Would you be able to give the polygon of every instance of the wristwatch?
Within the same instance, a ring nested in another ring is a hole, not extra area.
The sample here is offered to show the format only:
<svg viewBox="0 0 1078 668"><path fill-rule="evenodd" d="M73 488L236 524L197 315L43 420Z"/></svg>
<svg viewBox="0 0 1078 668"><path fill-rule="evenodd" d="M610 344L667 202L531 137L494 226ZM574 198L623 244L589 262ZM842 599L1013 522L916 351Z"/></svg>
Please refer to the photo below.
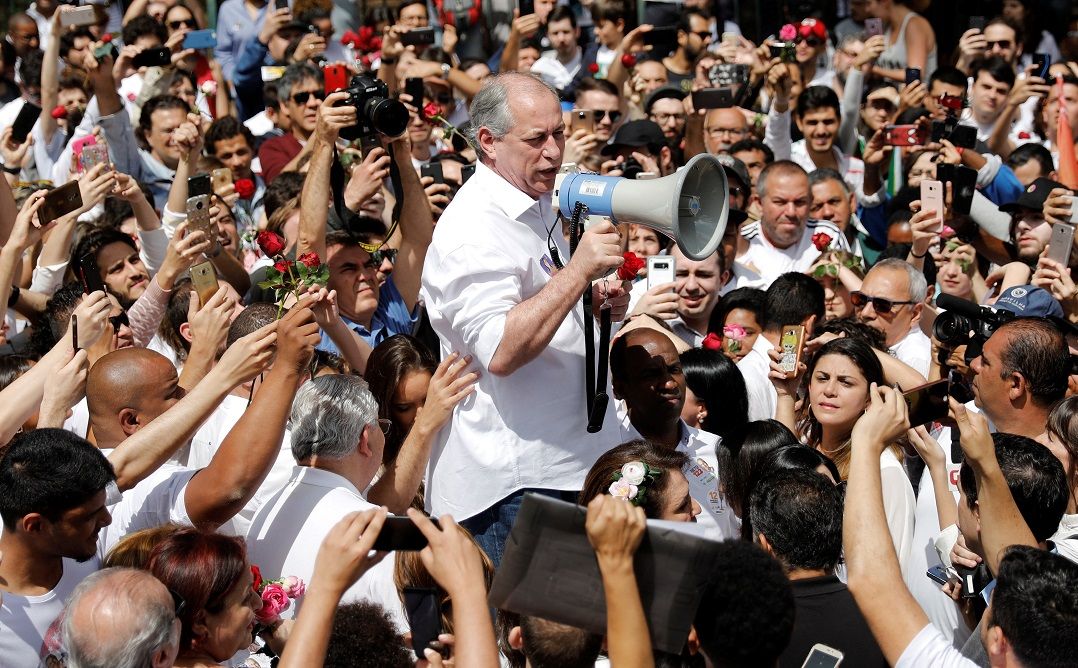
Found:
<svg viewBox="0 0 1078 668"><path fill-rule="evenodd" d="M15 286L13 285L8 299L7 308L13 308L18 302L20 294L20 290L19 286Z"/></svg>
<svg viewBox="0 0 1078 668"><path fill-rule="evenodd" d="M449 74L452 68L449 64L443 63L441 65L441 78L444 80L448 80Z"/></svg>
<svg viewBox="0 0 1078 668"><path fill-rule="evenodd" d="M21 172L22 168L19 166L13 166L3 165L3 171L9 174L17 175Z"/></svg>

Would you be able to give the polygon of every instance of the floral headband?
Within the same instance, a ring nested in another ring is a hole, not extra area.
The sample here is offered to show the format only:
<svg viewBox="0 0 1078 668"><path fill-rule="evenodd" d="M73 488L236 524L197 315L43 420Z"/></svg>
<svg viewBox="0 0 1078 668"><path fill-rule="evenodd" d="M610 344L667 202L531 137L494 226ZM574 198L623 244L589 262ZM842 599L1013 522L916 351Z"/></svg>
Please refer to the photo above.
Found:
<svg viewBox="0 0 1078 668"><path fill-rule="evenodd" d="M615 497L624 499L636 506L640 506L646 499L647 489L663 471L660 469L652 468L642 461L633 461L627 463L618 471L614 473L612 477L613 481L608 489L609 494Z"/></svg>

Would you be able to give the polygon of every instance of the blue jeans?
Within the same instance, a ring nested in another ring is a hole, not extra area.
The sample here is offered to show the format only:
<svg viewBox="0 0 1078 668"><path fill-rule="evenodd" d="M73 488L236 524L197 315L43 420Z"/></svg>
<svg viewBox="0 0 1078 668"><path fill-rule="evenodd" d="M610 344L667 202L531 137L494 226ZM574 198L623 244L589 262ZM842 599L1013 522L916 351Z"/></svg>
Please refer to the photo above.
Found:
<svg viewBox="0 0 1078 668"><path fill-rule="evenodd" d="M530 488L517 491L476 515L460 522L461 526L469 531L493 562L496 569L499 567L506 543L525 494L531 492L573 503L577 502L578 492Z"/></svg>

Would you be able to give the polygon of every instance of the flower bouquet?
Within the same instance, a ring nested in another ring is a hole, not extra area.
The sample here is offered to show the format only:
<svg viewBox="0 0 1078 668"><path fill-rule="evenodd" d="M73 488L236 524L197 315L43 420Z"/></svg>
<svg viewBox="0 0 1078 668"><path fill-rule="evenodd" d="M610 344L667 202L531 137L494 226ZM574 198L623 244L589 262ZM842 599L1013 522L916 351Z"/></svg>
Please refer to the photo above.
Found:
<svg viewBox="0 0 1078 668"><path fill-rule="evenodd" d="M256 241L259 248L265 256L271 258L274 262L267 272L267 278L257 284L264 289L272 289L275 295L279 318L285 309L287 297L292 296L298 301L307 288L315 284L327 285L329 277L329 269L314 252L303 253L296 261L289 260L282 254L286 243L281 236L268 230L264 230L257 233Z"/></svg>
<svg viewBox="0 0 1078 668"><path fill-rule="evenodd" d="M862 259L847 251L829 249L833 240L831 236L821 231L812 235L811 240L815 247L823 254L819 263L812 272L813 278L820 279L828 276L834 278L838 277L840 264L852 270L862 270ZM829 256L830 261L825 261L825 256Z"/></svg>
<svg viewBox="0 0 1078 668"><path fill-rule="evenodd" d="M291 576L270 580L264 580L257 565L251 565L253 579L252 588L260 597L262 601L262 608L255 613L260 626L267 627L279 620L280 614L291 607L291 601L300 598L305 592L306 586L303 580L295 576Z"/></svg>

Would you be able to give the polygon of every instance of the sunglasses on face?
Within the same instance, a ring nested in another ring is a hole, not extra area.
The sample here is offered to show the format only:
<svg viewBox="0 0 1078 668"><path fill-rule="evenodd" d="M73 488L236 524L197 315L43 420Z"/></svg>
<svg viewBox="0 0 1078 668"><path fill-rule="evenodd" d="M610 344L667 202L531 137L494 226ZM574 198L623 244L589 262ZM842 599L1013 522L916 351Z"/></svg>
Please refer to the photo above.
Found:
<svg viewBox="0 0 1078 668"><path fill-rule="evenodd" d="M820 46L823 42L818 38L814 36L808 37L798 37L797 42L805 42L809 46L814 48Z"/></svg>
<svg viewBox="0 0 1078 668"><path fill-rule="evenodd" d="M191 18L189 19L182 19L168 22L168 27L174 31L186 27L194 30L198 27L195 19Z"/></svg>
<svg viewBox="0 0 1078 668"><path fill-rule="evenodd" d="M617 123L623 114L619 111L593 110L588 110L593 116L594 121L597 123L602 121L605 116L609 115L611 123Z"/></svg>
<svg viewBox="0 0 1078 668"><path fill-rule="evenodd" d="M387 258L391 264L395 263L398 253L398 249L390 248L383 248L370 253L371 257L363 266L366 268L373 269L380 267Z"/></svg>
<svg viewBox="0 0 1078 668"><path fill-rule="evenodd" d="M299 106L303 106L307 104L312 95L320 101L324 101L327 95L322 91L315 91L313 92L302 92L294 93L291 97L292 102Z"/></svg>
<svg viewBox="0 0 1078 668"><path fill-rule="evenodd" d="M129 320L126 312L122 312L118 315L109 317L108 319L115 331L119 330L121 326L129 326Z"/></svg>
<svg viewBox="0 0 1078 668"><path fill-rule="evenodd" d="M705 41L710 40L712 36L711 32L707 30L703 31L696 31L691 33L701 38L701 39Z"/></svg>
<svg viewBox="0 0 1078 668"><path fill-rule="evenodd" d="M895 301L880 297L871 297L859 291L855 291L849 294L854 308L861 309L871 303L876 312L882 314L889 314L896 306L913 304L916 302L910 301Z"/></svg>
<svg viewBox="0 0 1078 668"><path fill-rule="evenodd" d="M997 48L1001 50L1007 50L1012 47L1012 43L1008 40L1001 40L997 41L986 41L986 48L991 51L993 48Z"/></svg>

